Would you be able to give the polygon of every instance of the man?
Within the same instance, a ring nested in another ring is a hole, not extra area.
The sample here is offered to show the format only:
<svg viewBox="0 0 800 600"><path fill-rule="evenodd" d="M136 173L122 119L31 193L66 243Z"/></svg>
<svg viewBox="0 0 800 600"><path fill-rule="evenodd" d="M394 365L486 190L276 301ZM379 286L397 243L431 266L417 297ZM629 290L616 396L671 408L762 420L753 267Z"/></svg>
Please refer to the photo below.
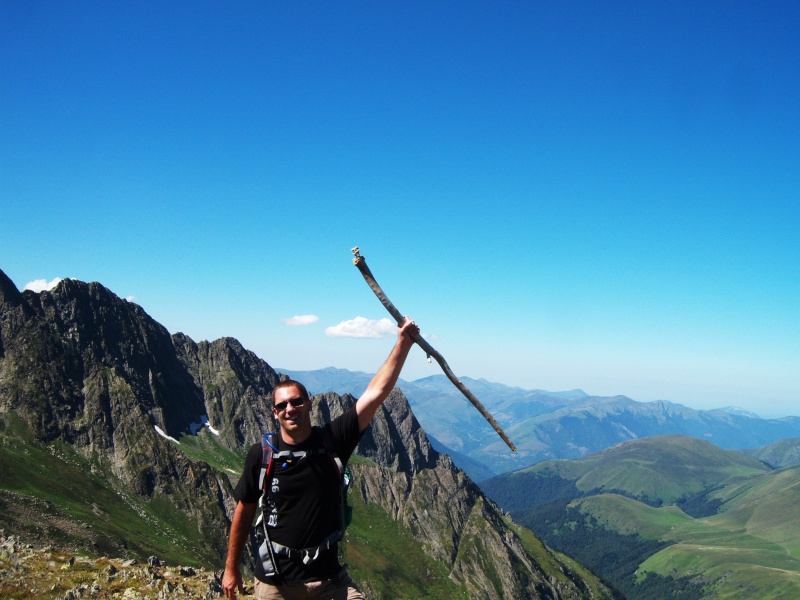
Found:
<svg viewBox="0 0 800 600"><path fill-rule="evenodd" d="M261 559L256 561L255 595L260 600L313 598L331 600L355 600L364 598L339 562L335 533L341 529L338 504L340 480L326 451L322 433L312 427L310 413L312 406L307 390L297 381L284 381L273 390L273 414L280 426L275 452L287 452L271 475L265 499L270 512L266 528L271 544L267 568L273 560L278 574L269 576ZM394 387L414 341L411 336L420 332L414 321L407 317L398 330L398 338L390 354L353 408L325 425L342 464L346 463L378 409ZM262 465L263 450L260 443L250 447L241 479L234 490L237 503L231 527L223 587L226 597L236 600L236 592L244 593L239 564L262 493L259 481ZM263 544L261 554L268 544Z"/></svg>

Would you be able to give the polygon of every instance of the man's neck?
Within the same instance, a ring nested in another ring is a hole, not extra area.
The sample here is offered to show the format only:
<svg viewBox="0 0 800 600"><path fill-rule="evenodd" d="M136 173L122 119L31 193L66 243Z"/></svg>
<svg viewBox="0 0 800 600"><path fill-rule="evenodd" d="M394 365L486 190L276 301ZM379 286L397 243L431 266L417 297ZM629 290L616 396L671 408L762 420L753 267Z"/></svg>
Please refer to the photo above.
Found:
<svg viewBox="0 0 800 600"><path fill-rule="evenodd" d="M306 441L311 435L313 430L310 426L309 428L292 432L287 432L285 429L281 428L281 436L283 441L287 444L294 445L298 445Z"/></svg>

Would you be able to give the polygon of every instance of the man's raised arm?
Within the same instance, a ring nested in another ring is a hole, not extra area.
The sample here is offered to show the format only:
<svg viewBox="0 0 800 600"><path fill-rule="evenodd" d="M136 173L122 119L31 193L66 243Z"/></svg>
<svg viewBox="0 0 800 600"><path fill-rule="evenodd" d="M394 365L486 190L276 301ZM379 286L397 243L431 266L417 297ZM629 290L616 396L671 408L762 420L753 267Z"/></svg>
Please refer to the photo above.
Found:
<svg viewBox="0 0 800 600"><path fill-rule="evenodd" d="M356 404L356 410L358 417L360 431L364 431L371 421L380 406L386 399L396 383L409 352L414 343L410 333L419 334L419 328L414 321L407 317L405 321L398 329L398 339L389 356L373 378L365 391L358 400Z"/></svg>

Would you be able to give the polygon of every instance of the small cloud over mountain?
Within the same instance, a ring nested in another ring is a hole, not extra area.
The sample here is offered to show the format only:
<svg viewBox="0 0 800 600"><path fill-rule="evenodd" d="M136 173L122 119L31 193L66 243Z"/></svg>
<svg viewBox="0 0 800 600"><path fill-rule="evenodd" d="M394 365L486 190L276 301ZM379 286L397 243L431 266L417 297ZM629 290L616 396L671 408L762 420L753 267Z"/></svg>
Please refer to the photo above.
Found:
<svg viewBox="0 0 800 600"><path fill-rule="evenodd" d="M56 287L62 280L61 278L55 278L49 282L44 279L38 279L30 282L25 285L24 290L29 290L38 293L44 291L49 291Z"/></svg>
<svg viewBox="0 0 800 600"><path fill-rule="evenodd" d="M326 328L325 334L330 337L342 337L371 338L375 339L388 337L396 333L397 327L393 321L387 318L376 320L368 319L364 317L358 316L353 319L341 322L338 325Z"/></svg>
<svg viewBox="0 0 800 600"><path fill-rule="evenodd" d="M319 317L315 315L297 315L287 318L283 318L282 321L285 325L292 326L296 326L307 325L315 323L319 321Z"/></svg>

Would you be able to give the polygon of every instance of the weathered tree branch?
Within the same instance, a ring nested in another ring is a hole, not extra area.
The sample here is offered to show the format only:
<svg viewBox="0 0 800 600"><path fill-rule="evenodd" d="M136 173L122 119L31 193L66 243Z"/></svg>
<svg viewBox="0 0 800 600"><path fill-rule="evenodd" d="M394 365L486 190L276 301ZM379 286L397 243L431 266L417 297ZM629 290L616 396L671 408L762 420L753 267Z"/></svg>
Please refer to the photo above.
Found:
<svg viewBox="0 0 800 600"><path fill-rule="evenodd" d="M517 451L515 446L483 405L455 375L441 354L437 351L419 334L412 334L412 338L427 354L435 359L442 369L447 377L478 410L506 443L512 451ZM354 255L353 261L369 286L399 326L405 321L404 317L387 297L375 279L366 263L365 258L360 255L359 247L354 247L352 251Z"/></svg>

